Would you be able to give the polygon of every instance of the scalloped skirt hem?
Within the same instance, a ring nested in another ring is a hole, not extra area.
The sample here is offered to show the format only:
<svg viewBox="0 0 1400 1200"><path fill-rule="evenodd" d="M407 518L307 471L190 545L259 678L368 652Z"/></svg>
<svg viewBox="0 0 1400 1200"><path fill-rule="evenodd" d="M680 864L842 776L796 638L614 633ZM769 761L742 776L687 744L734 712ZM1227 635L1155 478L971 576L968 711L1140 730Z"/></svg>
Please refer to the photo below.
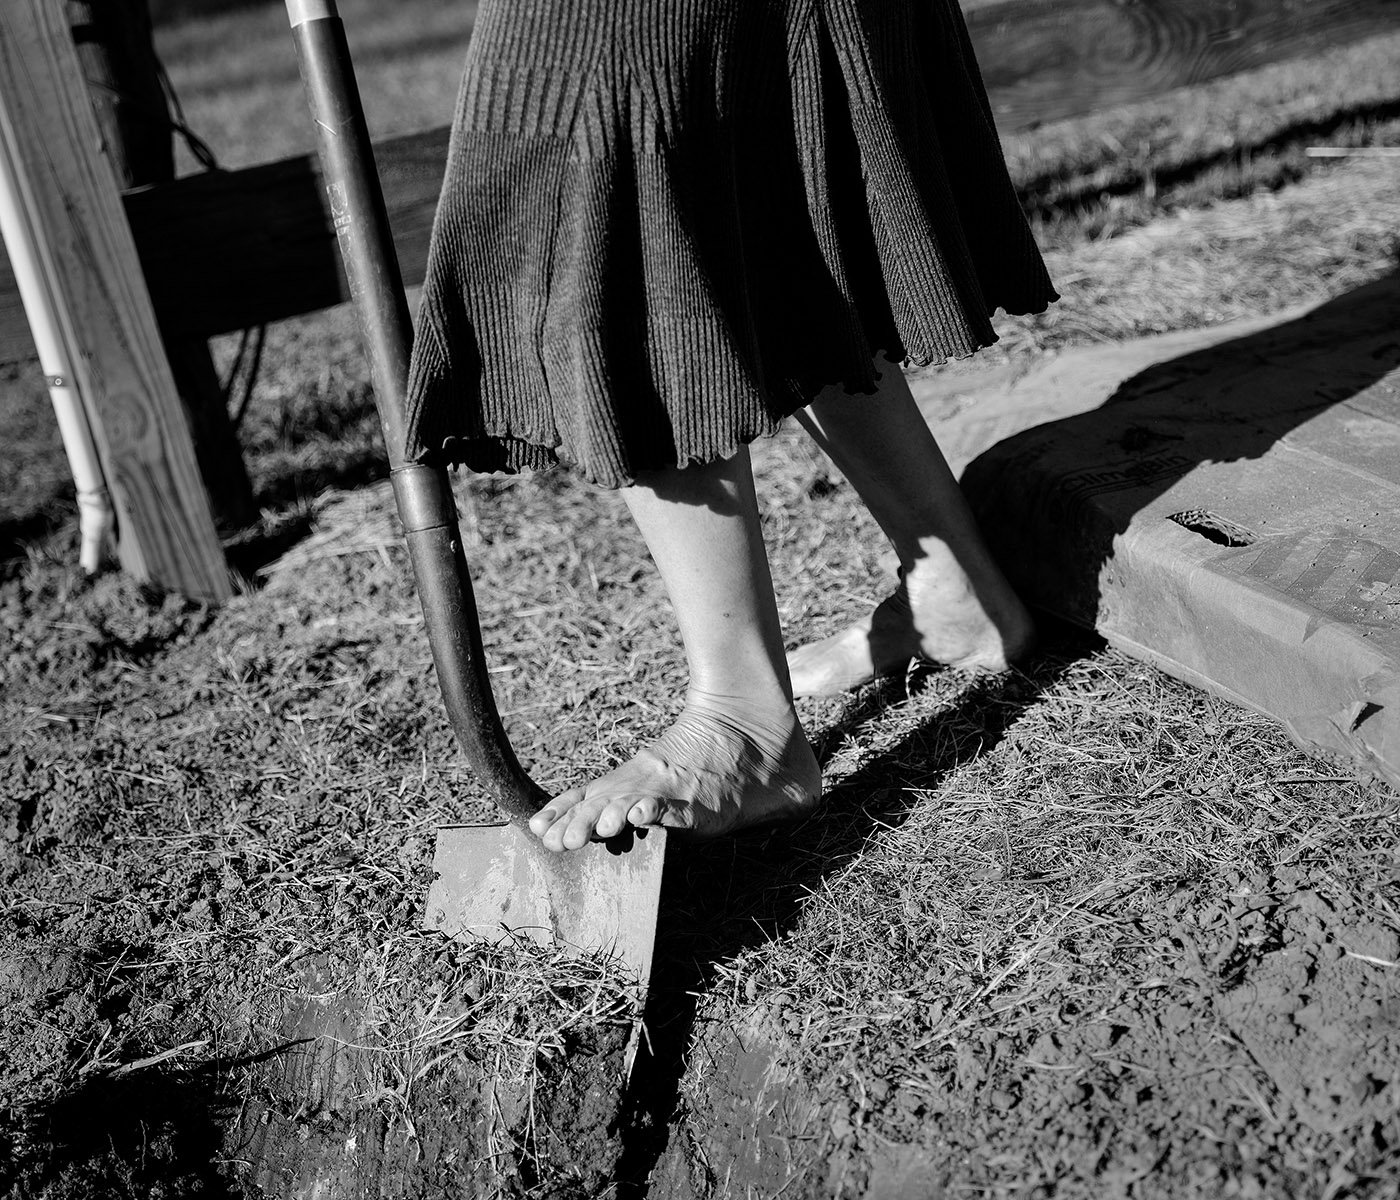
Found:
<svg viewBox="0 0 1400 1200"><path fill-rule="evenodd" d="M824 393L844 394L853 404L878 392L883 376L876 366L881 357L897 369L923 369L969 358L998 341L994 334L978 346L956 352L936 351L894 354L877 350L867 370L855 370L842 377L808 390L800 398L781 408L773 418L717 436L710 445L688 447L686 452L655 462L628 473L586 461L576 461L556 443L541 442L538 437L506 430L479 436L448 435L438 446L421 449L415 458L438 465L462 467L478 475L511 475L564 468L575 472L592 485L609 490L635 485L639 476L655 470L686 467L728 459L751 443L776 436L791 416ZM1029 312L1043 312L1056 297L1052 292L1046 304Z"/></svg>

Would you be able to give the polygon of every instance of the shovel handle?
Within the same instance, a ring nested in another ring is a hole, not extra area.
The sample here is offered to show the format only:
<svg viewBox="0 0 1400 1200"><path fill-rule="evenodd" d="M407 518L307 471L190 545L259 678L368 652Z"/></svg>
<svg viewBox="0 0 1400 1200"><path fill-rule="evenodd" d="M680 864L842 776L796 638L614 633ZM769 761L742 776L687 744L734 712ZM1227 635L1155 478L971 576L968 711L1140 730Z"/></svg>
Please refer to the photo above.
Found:
<svg viewBox="0 0 1400 1200"><path fill-rule="evenodd" d="M549 799L521 768L503 728L487 674L475 602L450 484L445 468L406 462L405 394L413 332L389 222L343 26L333 0L286 0L308 102L318 131L320 158L332 219L371 368L376 404L388 454L393 490L405 532L439 682L451 723L473 769L511 819L524 822Z"/></svg>

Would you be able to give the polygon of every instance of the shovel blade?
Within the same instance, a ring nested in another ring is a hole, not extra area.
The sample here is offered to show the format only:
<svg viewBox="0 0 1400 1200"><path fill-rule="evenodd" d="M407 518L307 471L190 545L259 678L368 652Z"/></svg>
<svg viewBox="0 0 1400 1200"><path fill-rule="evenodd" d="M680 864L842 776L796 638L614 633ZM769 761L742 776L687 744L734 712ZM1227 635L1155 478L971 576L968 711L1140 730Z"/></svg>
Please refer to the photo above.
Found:
<svg viewBox="0 0 1400 1200"><path fill-rule="evenodd" d="M607 952L620 958L645 986L649 976L654 945L666 832L654 828L621 844L592 842L581 850L554 854L513 823L439 827L424 926L458 938L482 937L493 941L522 936L577 953Z"/></svg>

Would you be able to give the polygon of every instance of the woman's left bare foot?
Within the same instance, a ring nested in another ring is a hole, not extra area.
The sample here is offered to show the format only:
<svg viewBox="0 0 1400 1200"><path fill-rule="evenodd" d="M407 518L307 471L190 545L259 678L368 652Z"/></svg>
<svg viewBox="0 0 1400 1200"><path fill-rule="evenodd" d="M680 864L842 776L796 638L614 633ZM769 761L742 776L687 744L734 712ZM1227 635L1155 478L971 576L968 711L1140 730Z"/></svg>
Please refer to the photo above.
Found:
<svg viewBox="0 0 1400 1200"><path fill-rule="evenodd" d="M530 828L552 852L579 849L595 838L606 839L628 827L660 826L710 838L756 824L801 817L817 805L821 791L820 769L794 711L762 710L739 699L692 693L676 722L656 741L610 773L556 797L531 819Z"/></svg>
<svg viewBox="0 0 1400 1200"><path fill-rule="evenodd" d="M979 590L949 552L924 557L903 572L899 587L866 618L825 639L799 647L787 655L792 689L795 697L835 696L888 674L903 670L915 657L967 672L1001 672L1028 653L1035 635L1029 614L999 572L984 580Z"/></svg>

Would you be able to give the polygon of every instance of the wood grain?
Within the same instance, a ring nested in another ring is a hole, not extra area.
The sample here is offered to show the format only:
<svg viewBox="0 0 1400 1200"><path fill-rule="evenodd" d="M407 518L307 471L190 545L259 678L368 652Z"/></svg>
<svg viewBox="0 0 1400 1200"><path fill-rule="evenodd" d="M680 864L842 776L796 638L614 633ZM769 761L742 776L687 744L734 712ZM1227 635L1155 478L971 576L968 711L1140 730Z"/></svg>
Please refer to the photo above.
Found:
<svg viewBox="0 0 1400 1200"><path fill-rule="evenodd" d="M66 13L108 158L123 190L174 181L176 176L170 108L161 81L146 0L66 0ZM251 484L229 414L224 390L204 336L164 336L164 348L188 421L200 473L220 530L247 528L258 517Z"/></svg>
<svg viewBox="0 0 1400 1200"><path fill-rule="evenodd" d="M220 600L230 595L230 583L187 429L111 164L107 159L61 0L6 0L0 7L0 107L32 205L29 215L48 250L51 284L63 313L70 358L119 519L118 548L122 566L136 578L198 598Z"/></svg>
<svg viewBox="0 0 1400 1200"><path fill-rule="evenodd" d="M1310 54L1400 26L1400 0L1014 0L964 0L969 26L1000 128L1008 131L1134 101L1272 62ZM207 336L323 308L348 298L315 164L304 156L240 171L193 177L126 195L126 206L157 311L166 334ZM383 142L376 149L405 281L421 282L432 216L442 178L447 131L442 129ZM0 362L29 357L32 351L7 266L0 273Z"/></svg>
<svg viewBox="0 0 1400 1200"><path fill-rule="evenodd" d="M1165 0L1007 0L968 11L968 24L999 126L1004 130L1019 129L1112 106L1146 99L1164 92L1326 49L1400 27L1400 0Z"/></svg>

